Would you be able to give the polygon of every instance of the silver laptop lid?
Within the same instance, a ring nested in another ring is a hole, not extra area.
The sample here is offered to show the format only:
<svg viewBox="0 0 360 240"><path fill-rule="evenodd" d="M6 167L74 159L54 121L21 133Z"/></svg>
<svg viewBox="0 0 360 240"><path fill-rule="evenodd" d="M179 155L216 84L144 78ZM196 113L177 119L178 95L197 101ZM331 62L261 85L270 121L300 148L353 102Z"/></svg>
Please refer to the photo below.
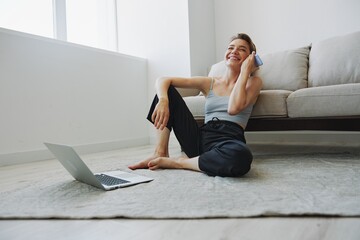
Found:
<svg viewBox="0 0 360 240"><path fill-rule="evenodd" d="M73 148L65 145L54 144L50 143L44 143L47 147L67 170L76 180L80 181L99 188L105 189L103 185L97 179L92 172L85 164L74 150Z"/></svg>

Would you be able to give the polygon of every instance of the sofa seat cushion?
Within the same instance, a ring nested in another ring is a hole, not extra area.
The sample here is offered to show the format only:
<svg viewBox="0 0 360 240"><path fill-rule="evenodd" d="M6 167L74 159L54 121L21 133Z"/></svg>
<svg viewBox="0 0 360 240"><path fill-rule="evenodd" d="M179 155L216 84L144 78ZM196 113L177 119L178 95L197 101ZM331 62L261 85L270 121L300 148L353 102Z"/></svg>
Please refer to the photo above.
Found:
<svg viewBox="0 0 360 240"><path fill-rule="evenodd" d="M200 119L204 119L205 109L205 97L202 95L199 95L195 96L188 96L183 98L188 107L190 111L193 115L196 120Z"/></svg>
<svg viewBox="0 0 360 240"><path fill-rule="evenodd" d="M287 103L288 114L290 118L302 117L329 117L352 116L360 116L360 83L355 83L353 84L345 84L310 88L297 90L288 96Z"/></svg>
<svg viewBox="0 0 360 240"><path fill-rule="evenodd" d="M293 91L283 90L262 90L259 96L255 105L251 116L252 118L269 117L288 117L286 99L292 92Z"/></svg>
<svg viewBox="0 0 360 240"><path fill-rule="evenodd" d="M252 118L265 117L288 117L287 110L286 99L293 91L281 90L262 90L255 105L251 116ZM204 119L204 115L205 97L201 95L196 96L188 96L183 98L189 109L193 115L195 119Z"/></svg>
<svg viewBox="0 0 360 240"><path fill-rule="evenodd" d="M360 31L351 34L335 37L312 44L309 62L309 87L324 86L352 83L360 83Z"/></svg>
<svg viewBox="0 0 360 240"><path fill-rule="evenodd" d="M191 96L195 96L201 94L201 92L200 91L196 89L182 88L176 88L178 92L179 92L182 97Z"/></svg>

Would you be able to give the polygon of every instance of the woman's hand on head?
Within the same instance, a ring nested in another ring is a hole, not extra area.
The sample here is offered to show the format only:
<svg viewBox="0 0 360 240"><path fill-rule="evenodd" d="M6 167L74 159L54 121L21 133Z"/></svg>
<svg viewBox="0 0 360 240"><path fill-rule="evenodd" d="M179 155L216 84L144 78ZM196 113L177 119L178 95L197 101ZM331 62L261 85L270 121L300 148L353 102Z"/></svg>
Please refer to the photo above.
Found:
<svg viewBox="0 0 360 240"><path fill-rule="evenodd" d="M151 118L154 123L154 125L156 128L157 129L163 130L167 125L167 123L169 119L170 114L169 111L169 106L168 99L162 98L160 98L155 108Z"/></svg>

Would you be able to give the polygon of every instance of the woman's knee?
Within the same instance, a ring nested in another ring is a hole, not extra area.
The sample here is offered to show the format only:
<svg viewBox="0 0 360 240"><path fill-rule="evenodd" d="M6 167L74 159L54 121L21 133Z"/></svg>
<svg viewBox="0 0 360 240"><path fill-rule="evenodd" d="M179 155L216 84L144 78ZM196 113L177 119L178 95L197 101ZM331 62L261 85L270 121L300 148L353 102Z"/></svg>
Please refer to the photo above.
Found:
<svg viewBox="0 0 360 240"><path fill-rule="evenodd" d="M225 164L228 170L228 171L225 172L231 177L239 177L244 175L250 171L253 158L251 151L246 146L240 148L233 152L232 156L228 159L227 159Z"/></svg>
<svg viewBox="0 0 360 240"><path fill-rule="evenodd" d="M251 168L252 158L244 158L244 157L240 159L239 158L237 162L232 164L230 168L232 169L229 172L229 176L235 177L239 177L244 175L249 172Z"/></svg>
<svg viewBox="0 0 360 240"><path fill-rule="evenodd" d="M253 158L253 156L250 150L244 143L240 142L240 143L236 142L236 143L227 144L226 146L222 146L214 149L208 152L203 154L199 159L199 168L209 175L213 176L232 177L239 177L244 175L250 171Z"/></svg>

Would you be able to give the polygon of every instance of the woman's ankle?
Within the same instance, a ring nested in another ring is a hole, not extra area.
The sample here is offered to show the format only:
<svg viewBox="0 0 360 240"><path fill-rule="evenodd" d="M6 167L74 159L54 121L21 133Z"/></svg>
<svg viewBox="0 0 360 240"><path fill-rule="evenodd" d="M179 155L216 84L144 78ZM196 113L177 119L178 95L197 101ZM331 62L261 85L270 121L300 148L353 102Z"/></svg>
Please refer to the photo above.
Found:
<svg viewBox="0 0 360 240"><path fill-rule="evenodd" d="M161 157L169 157L169 152L167 150L161 149L155 149L154 156Z"/></svg>

